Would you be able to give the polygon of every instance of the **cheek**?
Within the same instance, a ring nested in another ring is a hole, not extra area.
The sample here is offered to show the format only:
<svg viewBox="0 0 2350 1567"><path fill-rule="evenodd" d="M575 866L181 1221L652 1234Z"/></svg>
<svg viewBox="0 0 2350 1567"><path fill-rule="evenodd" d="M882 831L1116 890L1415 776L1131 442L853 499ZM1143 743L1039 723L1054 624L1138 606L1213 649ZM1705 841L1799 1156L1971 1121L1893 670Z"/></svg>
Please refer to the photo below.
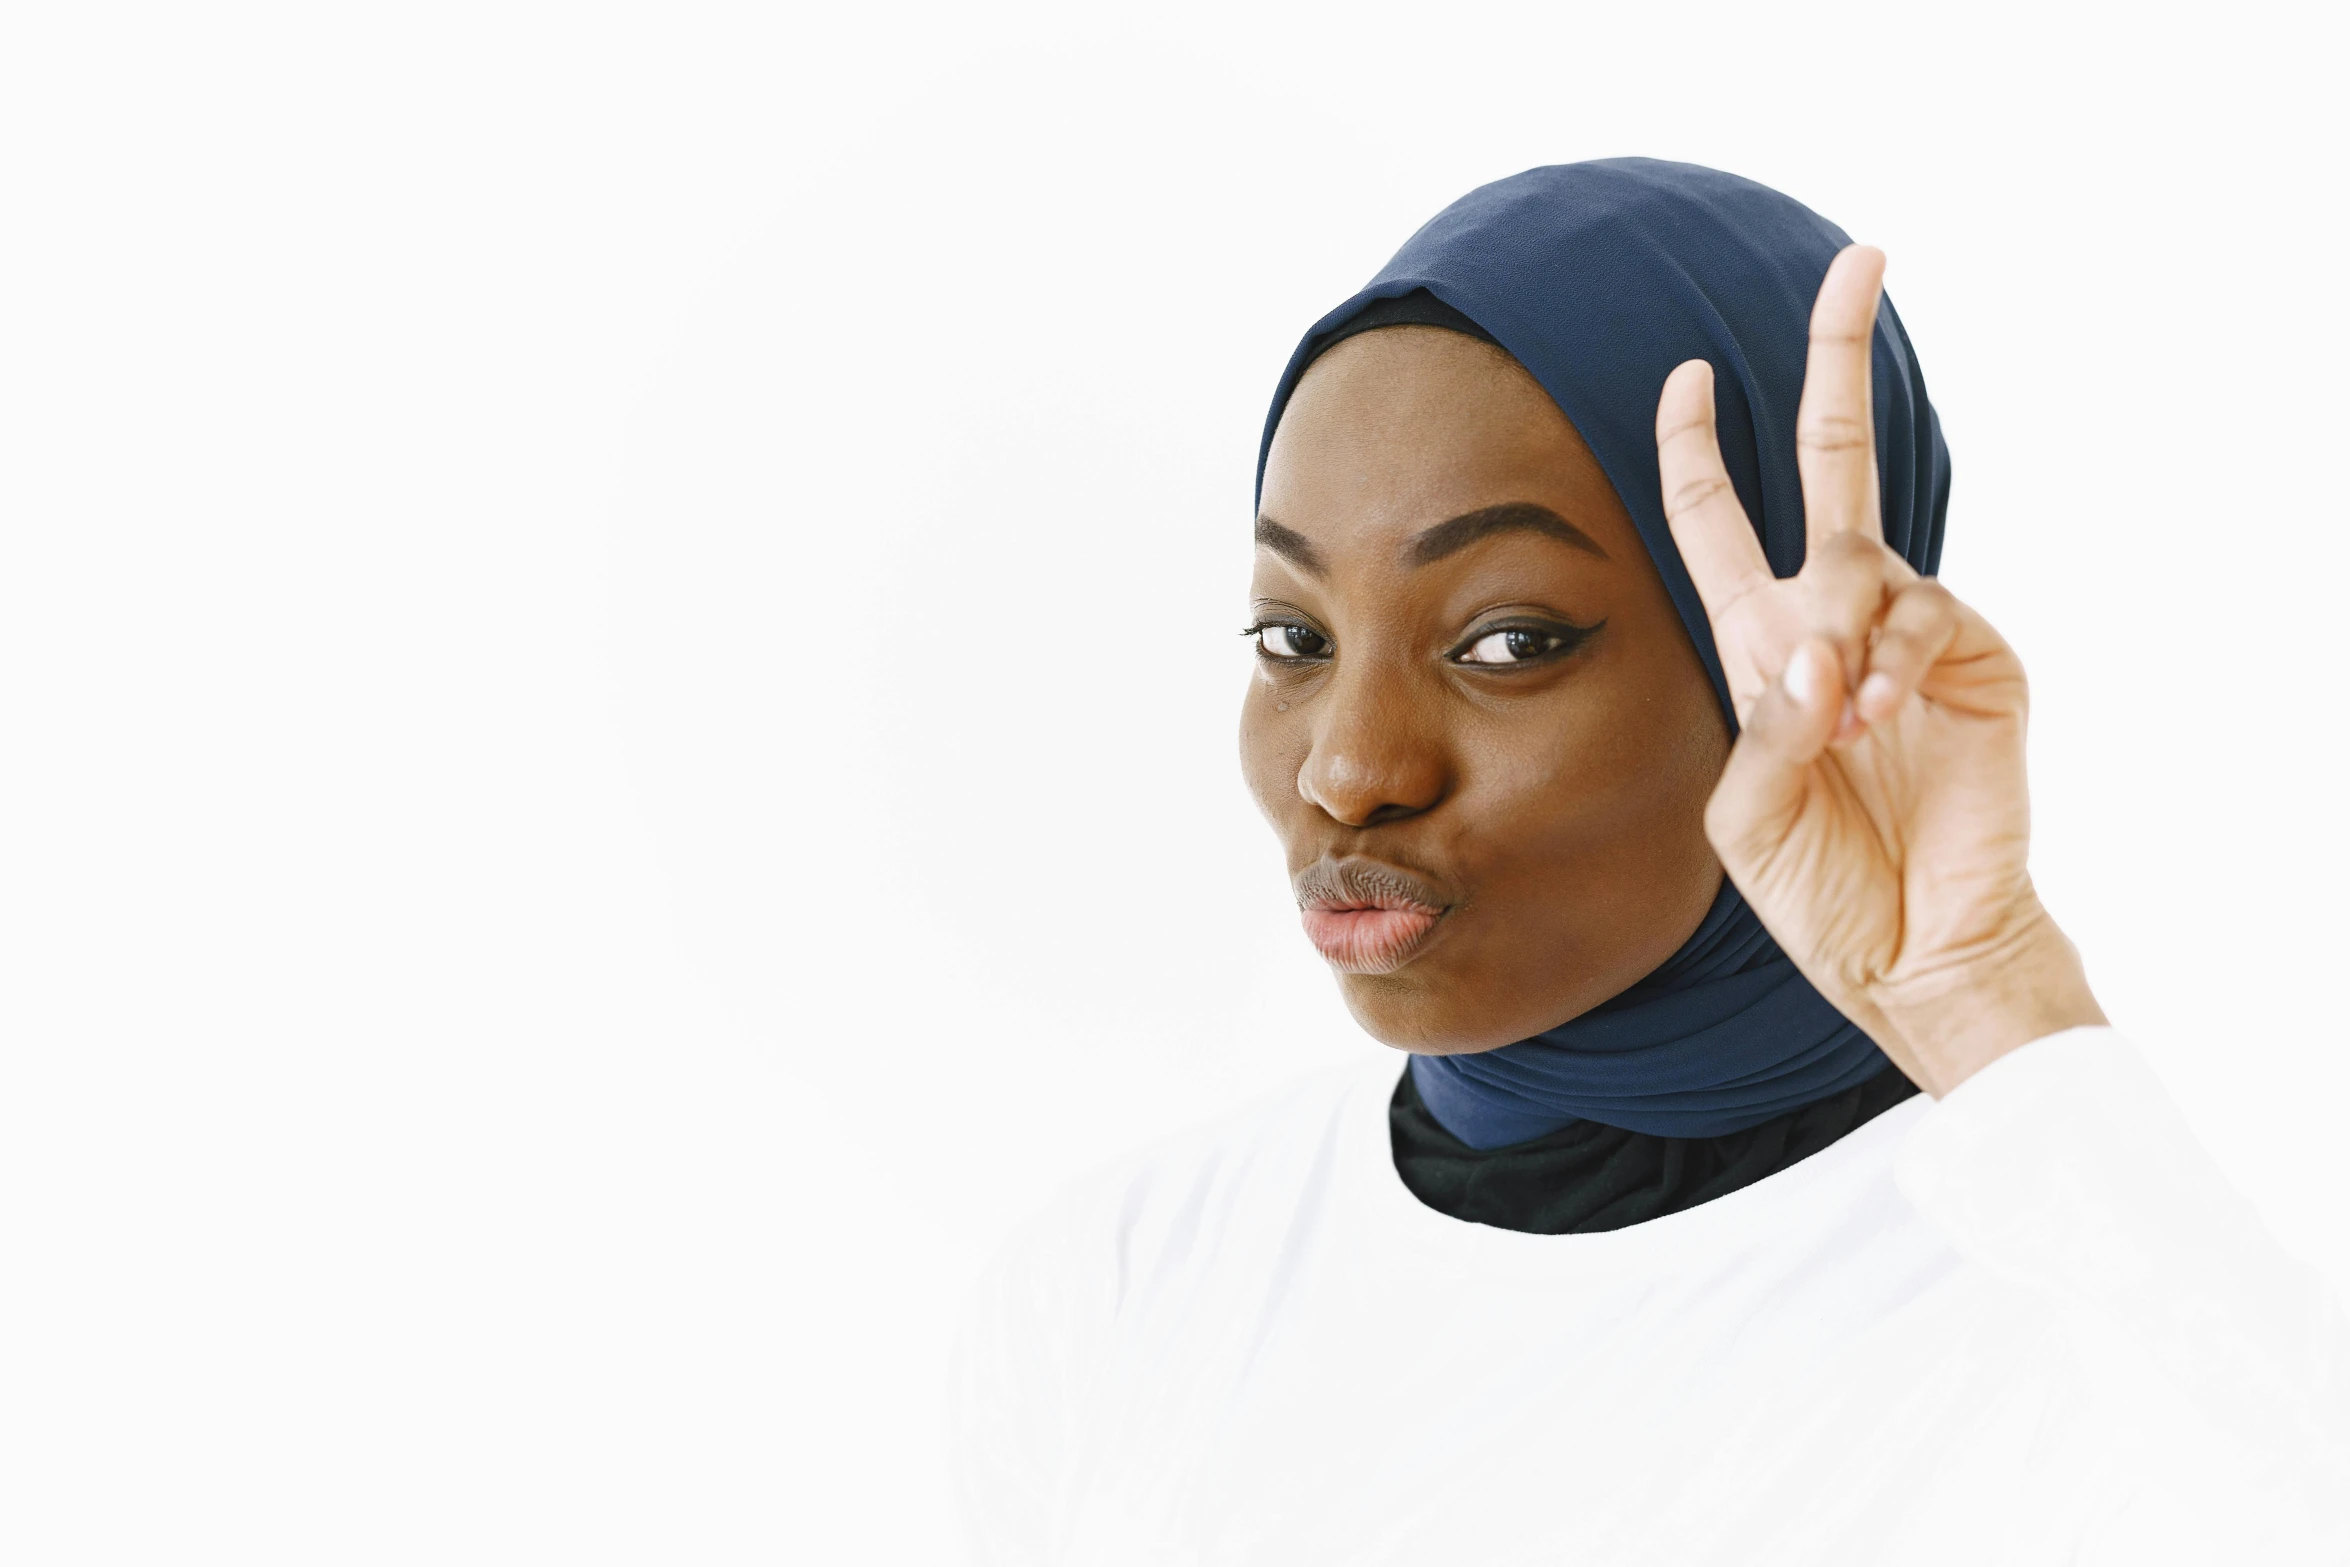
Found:
<svg viewBox="0 0 2350 1567"><path fill-rule="evenodd" d="M1278 826L1300 802L1295 782L1304 760L1308 736L1301 716L1285 708L1284 702L1262 678L1252 678L1240 710L1239 751L1244 780L1261 811Z"/></svg>
<svg viewBox="0 0 2350 1567"><path fill-rule="evenodd" d="M1525 871L1543 879L1555 875L1560 857L1575 861L1585 878L1612 866L1634 875L1647 866L1668 874L1686 861L1711 859L1703 839L1703 809L1727 749L1708 686L1700 707L1684 691L1659 691L1647 682L1593 681L1492 727L1486 738L1489 820L1500 832L1487 840Z"/></svg>

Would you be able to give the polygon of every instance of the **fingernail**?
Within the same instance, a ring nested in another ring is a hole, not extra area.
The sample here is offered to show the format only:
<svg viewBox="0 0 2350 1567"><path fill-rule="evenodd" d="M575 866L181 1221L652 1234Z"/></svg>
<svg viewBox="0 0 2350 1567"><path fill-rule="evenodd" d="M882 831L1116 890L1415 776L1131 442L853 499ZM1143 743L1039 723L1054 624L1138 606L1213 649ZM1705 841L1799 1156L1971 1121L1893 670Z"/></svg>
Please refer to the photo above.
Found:
<svg viewBox="0 0 2350 1567"><path fill-rule="evenodd" d="M1783 683L1790 698L1799 706L1808 708L1817 696L1821 682L1820 656L1816 648L1807 644L1798 648L1790 658L1783 672Z"/></svg>
<svg viewBox="0 0 2350 1567"><path fill-rule="evenodd" d="M1856 695L1856 706L1864 717L1881 717L1890 712L1895 704L1897 688L1893 678L1882 672L1874 672L1867 676Z"/></svg>

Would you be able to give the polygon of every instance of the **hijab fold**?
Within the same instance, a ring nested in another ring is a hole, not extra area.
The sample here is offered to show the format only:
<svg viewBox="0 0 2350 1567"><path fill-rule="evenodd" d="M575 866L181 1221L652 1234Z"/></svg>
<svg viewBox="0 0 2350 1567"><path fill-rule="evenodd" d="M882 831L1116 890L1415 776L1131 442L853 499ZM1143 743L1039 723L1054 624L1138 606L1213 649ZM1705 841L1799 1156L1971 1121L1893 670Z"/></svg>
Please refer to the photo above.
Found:
<svg viewBox="0 0 2350 1567"><path fill-rule="evenodd" d="M1812 302L1833 256L1850 242L1841 230L1786 196L1718 170L1646 159L1613 159L1530 170L1472 191L1423 226L1362 291L1317 322L1289 361L1265 423L1257 482L1286 401L1314 357L1353 332L1414 320L1492 340L1531 372L1576 427L1623 501L1703 662L1733 733L1737 724L1710 626L1665 522L1653 433L1656 404L1668 372L1688 358L1706 358L1716 370L1717 425L1726 468L1776 575L1800 570L1806 541L1794 439ZM1889 1066L1879 1049L1803 978L1728 880L1685 945L1649 976L1595 1009L1530 1039L1479 1054L1413 1057L1414 1086L1434 1119L1471 1148L1494 1148L1537 1138L1579 1119L1663 1136L1712 1137L1743 1130L1866 1081ZM1951 477L1948 456L1906 333L1889 299L1880 308L1872 359L1875 431L1886 543L1923 574L1936 571Z"/></svg>

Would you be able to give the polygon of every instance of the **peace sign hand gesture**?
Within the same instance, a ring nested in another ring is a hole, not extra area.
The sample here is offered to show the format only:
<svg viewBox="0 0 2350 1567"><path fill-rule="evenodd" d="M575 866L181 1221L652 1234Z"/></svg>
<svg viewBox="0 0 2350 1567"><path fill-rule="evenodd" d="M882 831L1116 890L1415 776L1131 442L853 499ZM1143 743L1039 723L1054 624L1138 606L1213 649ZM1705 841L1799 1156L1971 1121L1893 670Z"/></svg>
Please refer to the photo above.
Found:
<svg viewBox="0 0 2350 1567"><path fill-rule="evenodd" d="M1925 1089L1939 1096L2006 1051L2069 1026L2104 1022L2072 947L2041 907L2027 873L2026 679L2005 640L1937 581L1921 577L1882 542L1869 367L1885 257L1858 245L1835 257L1815 303L1796 440L1808 532L1805 565L1793 579L1774 578L1724 469L1714 429L1712 367L1695 359L1673 371L1659 401L1657 435L1667 518L1712 626L1742 730L1706 811L1707 832L1729 875L1803 973Z"/></svg>

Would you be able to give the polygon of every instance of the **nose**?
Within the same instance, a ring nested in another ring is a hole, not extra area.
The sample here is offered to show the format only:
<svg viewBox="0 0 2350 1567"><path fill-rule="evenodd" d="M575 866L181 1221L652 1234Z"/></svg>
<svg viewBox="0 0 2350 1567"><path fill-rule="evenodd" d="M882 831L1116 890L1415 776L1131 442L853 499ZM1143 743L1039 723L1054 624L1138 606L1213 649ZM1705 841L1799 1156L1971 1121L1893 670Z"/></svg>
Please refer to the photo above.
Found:
<svg viewBox="0 0 2350 1567"><path fill-rule="evenodd" d="M1432 809L1450 790L1451 770L1445 748L1394 673L1359 667L1353 674L1342 672L1317 704L1314 740L1297 777L1297 789L1304 799L1347 827L1370 827L1404 819Z"/></svg>

